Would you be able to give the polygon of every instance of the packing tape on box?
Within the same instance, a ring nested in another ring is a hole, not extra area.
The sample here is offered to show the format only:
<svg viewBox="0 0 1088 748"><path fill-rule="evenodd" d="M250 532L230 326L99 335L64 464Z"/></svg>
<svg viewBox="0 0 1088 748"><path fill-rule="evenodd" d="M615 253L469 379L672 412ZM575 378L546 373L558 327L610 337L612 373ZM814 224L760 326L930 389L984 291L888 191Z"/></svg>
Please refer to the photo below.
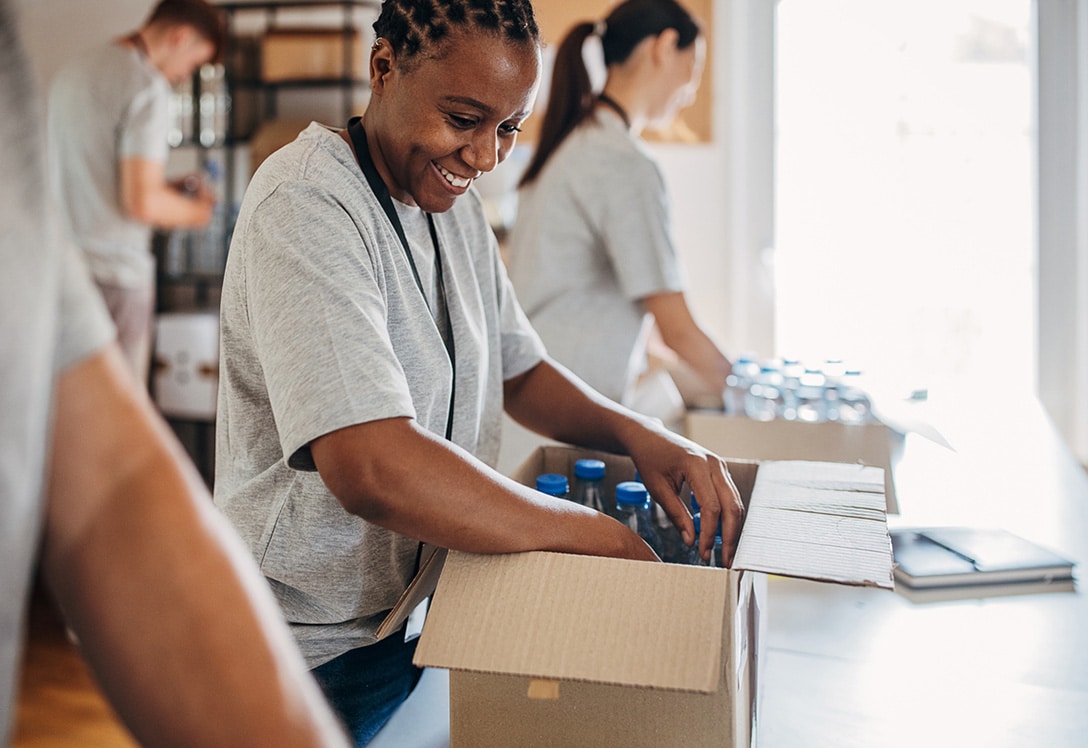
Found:
<svg viewBox="0 0 1088 748"><path fill-rule="evenodd" d="M559 680L541 679L530 679L527 691L528 698L542 700L558 700L560 684Z"/></svg>

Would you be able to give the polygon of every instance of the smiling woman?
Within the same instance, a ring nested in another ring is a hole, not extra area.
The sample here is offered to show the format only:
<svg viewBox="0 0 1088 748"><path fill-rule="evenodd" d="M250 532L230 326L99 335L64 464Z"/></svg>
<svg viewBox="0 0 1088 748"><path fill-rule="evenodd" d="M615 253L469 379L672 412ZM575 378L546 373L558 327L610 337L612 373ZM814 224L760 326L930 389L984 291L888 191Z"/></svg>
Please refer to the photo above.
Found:
<svg viewBox="0 0 1088 748"><path fill-rule="evenodd" d="M540 72L540 48L534 37L536 26L527 24L524 7L519 14L511 5L472 11L489 32L490 43L480 43L475 27L456 26L456 19L469 12L457 5L436 4L425 25L416 25L392 3L386 3L374 29L377 36L371 58L372 103L363 118L363 126L371 135L375 165L395 199L433 213L449 210L455 197L464 193L473 180L505 159L514 145L521 122L529 115ZM420 39L440 40L437 45L422 48Z"/></svg>
<svg viewBox="0 0 1088 748"><path fill-rule="evenodd" d="M495 472L503 409L525 426L554 439L631 455L655 498L692 542L693 524L677 493L686 481L699 494L703 515L722 513L726 537L735 539L743 509L723 460L603 398L550 360L514 297L473 181L508 157L535 95L540 71L540 38L529 0L384 0L368 65L372 96L366 113L339 130L312 123L295 141L265 159L245 193L226 266L221 307L221 358L215 499L257 556L315 676L360 745L365 744L413 689L419 677L405 629L377 642L378 630L415 573L423 543L479 553L548 550L656 561L653 551L631 530L604 514L535 492ZM710 523L700 546L709 555L715 523Z"/></svg>

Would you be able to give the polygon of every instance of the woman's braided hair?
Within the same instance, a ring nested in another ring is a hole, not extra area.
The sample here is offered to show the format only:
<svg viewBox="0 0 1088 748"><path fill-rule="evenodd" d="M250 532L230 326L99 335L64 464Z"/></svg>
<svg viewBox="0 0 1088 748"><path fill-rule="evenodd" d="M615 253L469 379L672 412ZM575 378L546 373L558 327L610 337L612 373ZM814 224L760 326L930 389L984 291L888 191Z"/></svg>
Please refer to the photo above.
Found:
<svg viewBox="0 0 1088 748"><path fill-rule="evenodd" d="M530 0L384 0L378 18L373 25L375 35L390 43L402 62L410 64L413 59L422 56L440 58L444 51L443 43L453 32L464 31L489 33L510 41L540 43L540 33Z"/></svg>

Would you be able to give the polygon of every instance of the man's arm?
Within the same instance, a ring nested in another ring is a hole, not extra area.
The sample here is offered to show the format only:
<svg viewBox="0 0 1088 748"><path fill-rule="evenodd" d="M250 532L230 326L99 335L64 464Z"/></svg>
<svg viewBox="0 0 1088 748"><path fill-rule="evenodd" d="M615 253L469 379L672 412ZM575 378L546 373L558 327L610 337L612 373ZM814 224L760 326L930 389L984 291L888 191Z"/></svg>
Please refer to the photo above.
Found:
<svg viewBox="0 0 1088 748"><path fill-rule="evenodd" d="M162 229L181 228L198 228L207 225L211 219L215 203L215 196L201 184L193 195L187 195L166 181L164 165L154 160L133 157L122 159L120 166L120 203L125 214L133 220Z"/></svg>
<svg viewBox="0 0 1088 748"><path fill-rule="evenodd" d="M108 698L141 744L191 746L285 745L289 746L347 745L333 716L307 671L268 588L249 555L215 507L196 474L148 400L131 379L117 349L113 346L66 369L59 378L43 554L45 576Z"/></svg>
<svg viewBox="0 0 1088 748"><path fill-rule="evenodd" d="M505 383L505 400L507 413L522 425L545 436L567 443L630 455L653 498L666 512L680 531L685 542L690 544L694 538L694 524L679 491L685 481L698 497L703 521L699 547L704 558L709 558L719 517L722 525L723 555L731 563L743 521L743 505L724 460L694 443L665 429L658 420L639 415L601 396L556 362L546 360L529 371Z"/></svg>

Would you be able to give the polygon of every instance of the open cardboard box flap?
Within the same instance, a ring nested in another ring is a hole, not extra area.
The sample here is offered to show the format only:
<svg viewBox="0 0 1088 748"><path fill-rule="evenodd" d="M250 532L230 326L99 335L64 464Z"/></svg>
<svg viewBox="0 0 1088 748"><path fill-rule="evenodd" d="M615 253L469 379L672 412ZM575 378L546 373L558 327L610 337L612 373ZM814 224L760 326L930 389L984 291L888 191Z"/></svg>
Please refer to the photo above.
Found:
<svg viewBox="0 0 1088 748"><path fill-rule="evenodd" d="M732 473L753 469L757 470L734 563L735 568L851 585L893 588L891 543L887 525L884 491L884 471L880 468L855 464L802 461L770 461L761 463L730 463Z"/></svg>

